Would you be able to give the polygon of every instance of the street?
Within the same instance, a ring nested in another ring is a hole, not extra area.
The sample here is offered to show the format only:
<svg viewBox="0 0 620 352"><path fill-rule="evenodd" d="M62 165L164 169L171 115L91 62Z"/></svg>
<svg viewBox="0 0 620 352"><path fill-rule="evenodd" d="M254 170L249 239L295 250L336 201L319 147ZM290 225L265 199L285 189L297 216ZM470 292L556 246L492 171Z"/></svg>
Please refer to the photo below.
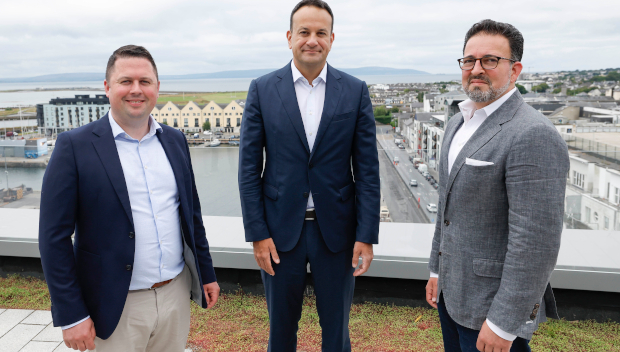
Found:
<svg viewBox="0 0 620 352"><path fill-rule="evenodd" d="M414 168L412 163L409 159L409 154L403 149L399 149L394 142L394 135L390 126L377 126L377 136L382 184L381 189L391 215L394 222L435 222L436 213L429 213L426 207L429 203L438 204L438 193L424 177ZM418 187L412 187L408 184L412 178L418 182ZM398 164L394 165L393 160L396 155L400 159ZM418 198L420 202L420 209L418 209L417 202ZM404 202L403 198L411 201Z"/></svg>

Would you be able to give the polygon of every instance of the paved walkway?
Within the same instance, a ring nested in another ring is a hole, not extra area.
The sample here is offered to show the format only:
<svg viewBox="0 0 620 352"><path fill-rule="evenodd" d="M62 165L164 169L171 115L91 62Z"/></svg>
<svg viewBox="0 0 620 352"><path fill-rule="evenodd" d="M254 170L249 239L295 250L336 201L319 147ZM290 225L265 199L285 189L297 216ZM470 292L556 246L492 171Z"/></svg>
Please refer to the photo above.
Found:
<svg viewBox="0 0 620 352"><path fill-rule="evenodd" d="M75 352L75 350L66 347L63 341L61 328L53 327L51 312L39 310L0 309L0 352ZM191 352L191 350L186 350L186 352Z"/></svg>

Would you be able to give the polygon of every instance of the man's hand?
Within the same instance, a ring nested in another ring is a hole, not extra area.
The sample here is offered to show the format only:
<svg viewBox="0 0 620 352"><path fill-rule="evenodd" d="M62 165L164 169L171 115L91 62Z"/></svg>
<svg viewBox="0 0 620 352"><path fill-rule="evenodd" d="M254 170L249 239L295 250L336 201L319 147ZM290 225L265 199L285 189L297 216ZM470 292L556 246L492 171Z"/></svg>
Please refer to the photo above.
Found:
<svg viewBox="0 0 620 352"><path fill-rule="evenodd" d="M94 324L91 318L89 318L81 323L71 328L62 331L64 341L66 346L75 350L85 351L86 350L95 350L95 344L94 342L96 335Z"/></svg>
<svg viewBox="0 0 620 352"><path fill-rule="evenodd" d="M426 300L433 308L437 309L437 292L438 278L430 278L426 286Z"/></svg>
<svg viewBox="0 0 620 352"><path fill-rule="evenodd" d="M271 237L267 239L253 242L254 253L255 259L260 268L261 268L270 275L275 276L271 261L273 260L276 264L280 264L280 260L274 243Z"/></svg>
<svg viewBox="0 0 620 352"><path fill-rule="evenodd" d="M476 346L479 351L484 352L509 352L512 344L512 341L505 340L497 335L490 329L485 321L479 334Z"/></svg>
<svg viewBox="0 0 620 352"><path fill-rule="evenodd" d="M373 253L373 245L361 242L356 242L354 246L352 262L353 269L358 266L360 255L362 258L362 263L359 267L353 274L353 276L359 276L365 273L369 268L374 256Z"/></svg>
<svg viewBox="0 0 620 352"><path fill-rule="evenodd" d="M217 282L213 282L208 284L203 285L205 296L207 303L207 308L211 308L217 303L220 293L220 288Z"/></svg>

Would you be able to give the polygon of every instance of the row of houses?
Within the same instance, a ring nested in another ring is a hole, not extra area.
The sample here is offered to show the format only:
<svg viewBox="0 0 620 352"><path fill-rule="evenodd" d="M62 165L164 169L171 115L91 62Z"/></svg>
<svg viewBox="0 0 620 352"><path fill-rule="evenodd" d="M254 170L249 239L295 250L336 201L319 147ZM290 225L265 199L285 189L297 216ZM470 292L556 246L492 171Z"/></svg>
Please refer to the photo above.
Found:
<svg viewBox="0 0 620 352"><path fill-rule="evenodd" d="M186 133L202 132L204 126L207 121L211 130L238 133L240 128L244 110L245 100L234 100L227 104L218 104L212 101L206 104L198 104L192 101L184 105L178 105L172 102L164 104L157 104L151 114L157 122L168 125ZM79 127L102 118L110 109L109 100L106 95L97 95L93 97L86 95L77 95L73 98L59 98L51 99L49 104L37 104L37 119L39 128L47 135L55 134Z"/></svg>
<svg viewBox="0 0 620 352"><path fill-rule="evenodd" d="M157 122L165 124L178 129L184 132L202 132L204 124L208 122L211 130L235 133L239 132L243 116L245 100L234 100L227 104L218 104L212 101L206 104L198 104L192 101L189 102L185 105L178 105L172 102L168 102L165 104L157 104L153 110L152 115Z"/></svg>

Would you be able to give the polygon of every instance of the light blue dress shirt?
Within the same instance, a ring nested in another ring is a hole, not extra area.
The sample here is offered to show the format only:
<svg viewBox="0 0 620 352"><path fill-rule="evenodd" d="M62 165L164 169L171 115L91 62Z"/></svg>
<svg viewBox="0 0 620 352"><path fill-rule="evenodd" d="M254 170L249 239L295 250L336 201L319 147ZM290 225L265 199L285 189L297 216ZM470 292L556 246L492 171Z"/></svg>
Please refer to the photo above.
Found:
<svg viewBox="0 0 620 352"><path fill-rule="evenodd" d="M163 131L161 127L150 115L149 120L149 132L140 140L131 138L117 123L109 111L109 120L122 167L130 201L135 233L135 254L129 290L149 289L153 284L172 279L181 273L184 267L183 248L179 210L179 197L177 185L171 165L159 140L156 135L157 130ZM74 326L89 318L88 317L68 326L62 326L63 330Z"/></svg>

